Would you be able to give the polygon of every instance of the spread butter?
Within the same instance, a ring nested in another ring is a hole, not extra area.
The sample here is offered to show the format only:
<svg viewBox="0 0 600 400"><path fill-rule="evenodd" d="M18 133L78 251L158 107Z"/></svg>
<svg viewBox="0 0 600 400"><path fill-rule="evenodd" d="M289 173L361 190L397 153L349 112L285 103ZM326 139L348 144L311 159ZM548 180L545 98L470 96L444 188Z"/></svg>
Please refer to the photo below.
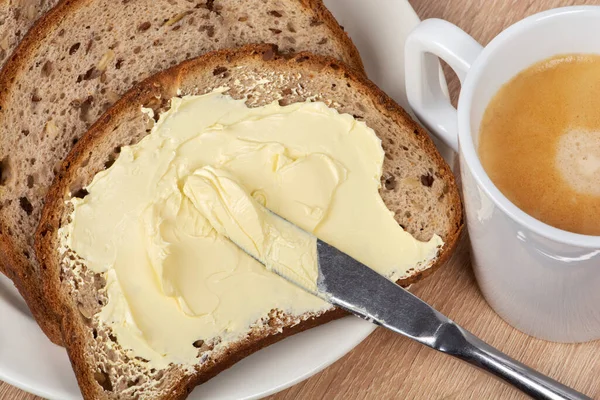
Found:
<svg viewBox="0 0 600 400"><path fill-rule="evenodd" d="M73 249L90 269L105 276L108 302L95 318L111 328L120 345L134 357L143 358L154 367L161 368L173 363L190 366L197 363L200 350L192 345L197 341L220 337L219 347L244 337L250 328L264 321L271 310L278 309L295 316L327 310L330 305L274 274L223 236L223 218L218 207L235 209L235 229L244 230L250 247L263 240L276 240L278 232L264 236L254 202L260 204L393 280L404 277L409 269L427 265L435 256L443 241L436 235L428 242L419 242L399 226L378 193L384 156L380 140L366 124L316 101L281 106L277 103L250 109L243 100L235 100L225 94L226 89L216 89L209 94L171 99L171 108L162 114L150 133L136 145L123 147L119 157L110 168L97 174L87 188L88 196L70 199L74 208L70 223L60 230L62 249ZM305 241L289 253L280 245L276 259L309 280L315 279L314 248Z"/></svg>

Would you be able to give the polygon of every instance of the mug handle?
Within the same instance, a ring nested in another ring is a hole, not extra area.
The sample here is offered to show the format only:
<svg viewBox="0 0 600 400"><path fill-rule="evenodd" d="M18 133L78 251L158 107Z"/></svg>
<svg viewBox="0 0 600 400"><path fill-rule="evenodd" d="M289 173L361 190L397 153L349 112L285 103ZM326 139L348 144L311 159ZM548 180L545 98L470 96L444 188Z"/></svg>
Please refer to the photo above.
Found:
<svg viewBox="0 0 600 400"><path fill-rule="evenodd" d="M444 20L438 19L429 19L420 23L409 35L406 40L405 47L406 88L408 101L416 116L426 128L434 134L455 151L458 152L458 144L457 111L452 105L442 90L438 58L443 60L454 70L462 85L472 64L484 48L470 36L458 27Z"/></svg>

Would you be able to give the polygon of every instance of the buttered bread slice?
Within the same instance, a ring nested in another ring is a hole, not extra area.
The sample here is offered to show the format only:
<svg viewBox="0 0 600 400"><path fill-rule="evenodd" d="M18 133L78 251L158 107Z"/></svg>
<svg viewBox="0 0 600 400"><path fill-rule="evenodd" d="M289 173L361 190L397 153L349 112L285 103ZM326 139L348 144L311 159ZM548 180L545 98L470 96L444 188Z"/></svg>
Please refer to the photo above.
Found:
<svg viewBox="0 0 600 400"><path fill-rule="evenodd" d="M155 73L212 50L236 47L247 43L273 43L285 52L308 51L337 58L358 69L363 68L356 48L320 0L168 0L63 0L34 26L0 74L0 226L0 272L5 272L13 281L27 302L35 318L52 341L60 343L59 323L60 309L56 312L48 307L41 289L39 265L34 254L33 237L39 221L45 195L61 162L75 143L105 110L133 85Z"/></svg>
<svg viewBox="0 0 600 400"><path fill-rule="evenodd" d="M243 213L244 208L258 203L277 210L280 214L354 255L404 285L418 280L443 263L453 249L462 226L461 206L453 176L425 132L395 103L361 75L333 59L306 53L283 58L271 46L250 46L242 49L214 52L167 70L138 85L97 121L67 156L47 197L37 236L36 253L41 262L47 298L55 309L65 310L61 331L85 399L183 398L196 386L255 351L285 337L345 314L271 273L219 234L219 223L235 228L227 219L231 209L253 246L277 236L263 234L264 225L251 222L257 213ZM263 247L277 252L277 261L303 263L306 254L286 253L285 245ZM386 227L386 238L380 239L373 230Z"/></svg>

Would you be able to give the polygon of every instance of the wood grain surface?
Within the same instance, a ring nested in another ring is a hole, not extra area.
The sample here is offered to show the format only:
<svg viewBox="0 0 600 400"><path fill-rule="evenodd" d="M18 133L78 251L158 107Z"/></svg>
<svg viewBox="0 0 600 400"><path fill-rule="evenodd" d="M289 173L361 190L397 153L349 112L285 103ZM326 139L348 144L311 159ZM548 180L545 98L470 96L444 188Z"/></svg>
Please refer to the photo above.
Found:
<svg viewBox="0 0 600 400"><path fill-rule="evenodd" d="M271 400L316 399L524 399L523 395L477 370L380 328L346 356L322 372L307 380L269 398ZM425 281L415 286L414 293L486 341L515 358L595 398L600 399L600 341L584 344L568 345L551 343L531 338L510 327L491 310L478 291L470 265L468 236L463 235L456 252L447 265ZM546 9L575 4L600 4L600 1L525 0L410 0L420 18L442 18L456 24L484 45L505 28L524 17ZM0 381L0 400L32 400L37 398ZM457 79L451 73L448 78L452 95L455 99L460 88Z"/></svg>

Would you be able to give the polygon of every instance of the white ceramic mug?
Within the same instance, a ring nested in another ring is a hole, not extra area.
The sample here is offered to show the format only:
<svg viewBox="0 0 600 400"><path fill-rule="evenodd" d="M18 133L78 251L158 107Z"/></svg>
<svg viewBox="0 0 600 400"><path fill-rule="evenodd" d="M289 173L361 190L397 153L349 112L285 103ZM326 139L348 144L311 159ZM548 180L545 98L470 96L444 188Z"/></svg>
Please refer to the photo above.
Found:
<svg viewBox="0 0 600 400"><path fill-rule="evenodd" d="M505 197L492 182L484 170L477 154L479 127L486 107L499 88L517 74L536 62L558 54L571 53L600 53L600 7L585 6L560 8L531 16L506 29L484 48L462 30L446 21L433 19L424 21L408 36L405 49L407 94L409 102L419 120L459 154L467 223L471 241L473 266L480 289L491 307L506 321L523 332L547 340L563 342L581 342L600 338L600 237L575 234L552 227L526 214ZM457 110L452 106L442 92L438 72L438 57L446 61L456 73L462 84Z"/></svg>

